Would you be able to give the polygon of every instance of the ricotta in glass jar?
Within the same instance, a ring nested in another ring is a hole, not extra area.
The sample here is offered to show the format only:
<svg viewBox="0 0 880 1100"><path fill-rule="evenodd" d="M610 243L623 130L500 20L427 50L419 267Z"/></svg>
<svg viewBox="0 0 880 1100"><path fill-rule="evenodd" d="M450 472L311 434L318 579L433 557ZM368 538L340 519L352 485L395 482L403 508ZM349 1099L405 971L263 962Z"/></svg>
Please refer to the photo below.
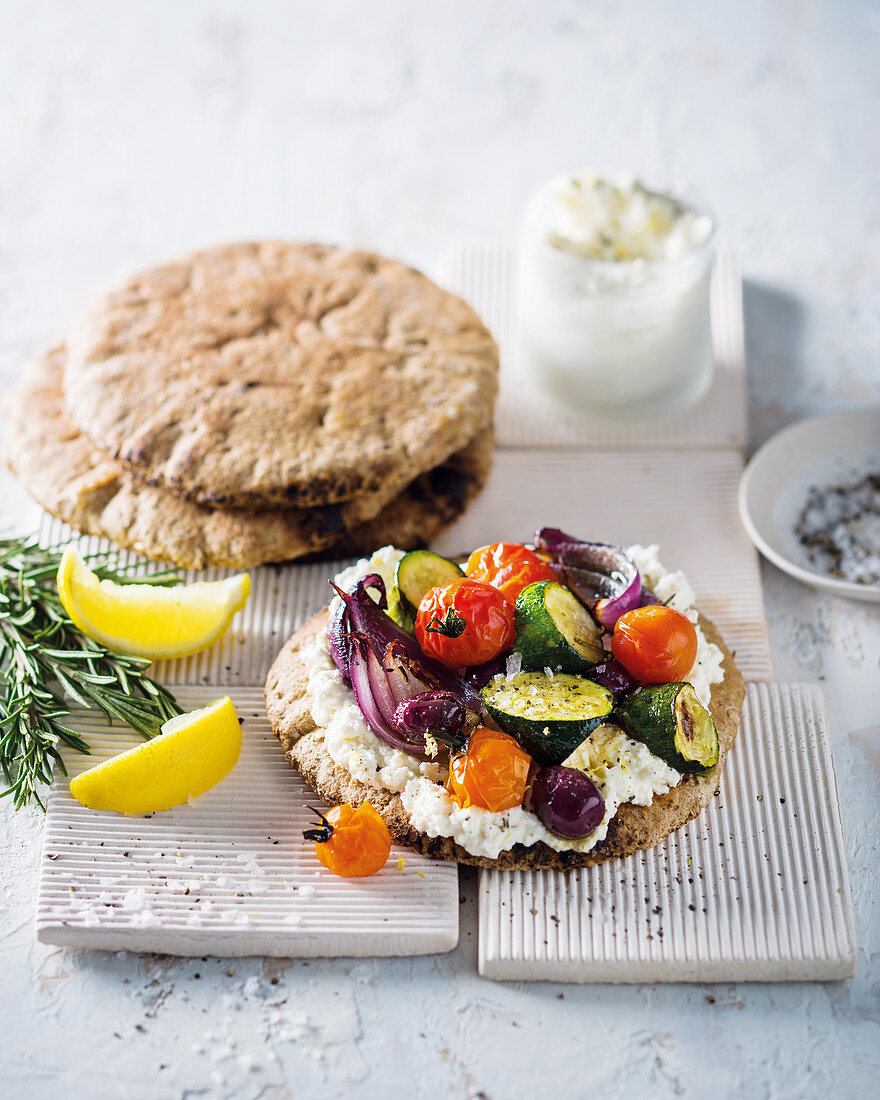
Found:
<svg viewBox="0 0 880 1100"><path fill-rule="evenodd" d="M525 210L518 253L519 312L539 383L558 403L587 415L620 419L643 419L671 415L696 403L708 390L713 373L708 291L714 254L714 222L711 216L671 196L649 190L632 176L609 181L590 169L553 179L536 193Z"/></svg>

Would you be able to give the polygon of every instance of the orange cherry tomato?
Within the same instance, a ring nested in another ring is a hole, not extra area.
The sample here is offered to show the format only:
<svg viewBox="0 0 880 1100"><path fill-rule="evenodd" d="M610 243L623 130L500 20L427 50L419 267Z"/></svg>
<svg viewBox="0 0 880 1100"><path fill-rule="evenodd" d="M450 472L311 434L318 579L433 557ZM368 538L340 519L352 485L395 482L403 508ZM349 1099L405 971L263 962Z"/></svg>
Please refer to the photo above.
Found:
<svg viewBox="0 0 880 1100"><path fill-rule="evenodd" d="M447 790L452 798L460 807L474 806L497 812L522 805L533 760L512 736L483 727L477 727L471 735L466 753L451 756Z"/></svg>
<svg viewBox="0 0 880 1100"><path fill-rule="evenodd" d="M679 681L686 677L693 666L697 651L697 635L693 624L683 615L672 608L661 605L651 605L635 609L623 615L616 623L611 641L612 656L635 678L644 683L662 683Z"/></svg>
<svg viewBox="0 0 880 1100"><path fill-rule="evenodd" d="M418 608L415 627L416 638L424 653L451 667L473 666L484 663L498 656L512 645L515 634L515 607L495 587L469 577L463 577L444 586L433 589L424 596Z"/></svg>
<svg viewBox="0 0 880 1100"><path fill-rule="evenodd" d="M347 803L332 807L324 815L315 809L321 821L321 826L303 832L305 839L315 840L315 851L320 862L334 874L344 877L364 877L374 874L384 866L390 853L392 841L387 825L369 801L355 808Z"/></svg>
<svg viewBox="0 0 880 1100"><path fill-rule="evenodd" d="M465 569L466 574L489 584L501 591L510 602L515 604L517 598L524 588L533 583L546 580L554 581L558 579L548 564L532 551L520 544L502 542L477 549L471 555Z"/></svg>

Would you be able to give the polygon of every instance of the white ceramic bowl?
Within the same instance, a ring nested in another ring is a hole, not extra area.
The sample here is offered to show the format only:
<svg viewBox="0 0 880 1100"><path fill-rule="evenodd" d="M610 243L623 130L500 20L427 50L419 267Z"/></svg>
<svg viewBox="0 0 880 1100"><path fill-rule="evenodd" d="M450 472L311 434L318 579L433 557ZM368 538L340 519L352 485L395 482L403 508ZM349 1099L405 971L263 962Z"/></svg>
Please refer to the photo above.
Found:
<svg viewBox="0 0 880 1100"><path fill-rule="evenodd" d="M739 495L740 514L748 535L762 554L781 569L803 583L834 594L869 602L880 602L880 585L867 585L839 579L818 571L797 538L794 527L812 486L822 487L856 482L869 472L880 472L880 405L824 415L797 423L779 432L759 449L748 464L741 480Z"/></svg>

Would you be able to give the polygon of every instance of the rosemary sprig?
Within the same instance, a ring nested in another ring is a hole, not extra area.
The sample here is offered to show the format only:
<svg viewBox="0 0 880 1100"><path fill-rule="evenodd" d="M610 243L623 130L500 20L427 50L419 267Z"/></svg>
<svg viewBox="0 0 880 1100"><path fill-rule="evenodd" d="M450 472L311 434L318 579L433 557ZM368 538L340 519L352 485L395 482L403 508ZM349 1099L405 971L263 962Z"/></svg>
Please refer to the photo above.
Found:
<svg viewBox="0 0 880 1100"><path fill-rule="evenodd" d="M172 694L145 674L149 660L116 653L83 635L69 619L58 596L56 576L64 546L40 547L33 538L0 538L0 764L8 786L0 796L11 795L16 809L32 801L43 807L38 787L51 781L53 763L66 773L59 747L63 744L88 755L89 746L65 721L69 713L68 699L103 712L111 726L115 718L126 723L146 738L155 734L162 723L182 711ZM90 555L90 565L100 577L123 583L174 584L179 577L170 571L143 576L130 576L131 566L112 565L108 555Z"/></svg>

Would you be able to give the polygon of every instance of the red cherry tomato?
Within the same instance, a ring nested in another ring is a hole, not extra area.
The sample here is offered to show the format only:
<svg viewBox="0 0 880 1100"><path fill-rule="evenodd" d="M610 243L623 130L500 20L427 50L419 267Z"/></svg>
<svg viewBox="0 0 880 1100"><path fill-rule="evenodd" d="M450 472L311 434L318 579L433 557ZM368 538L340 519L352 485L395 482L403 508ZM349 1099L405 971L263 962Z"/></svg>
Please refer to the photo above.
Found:
<svg viewBox="0 0 880 1100"><path fill-rule="evenodd" d="M451 667L471 666L485 663L511 647L515 634L514 624L515 608L496 588L467 576L427 592L419 605L415 628L417 641L425 653Z"/></svg>
<svg viewBox="0 0 880 1100"><path fill-rule="evenodd" d="M461 807L474 806L497 812L521 805L525 795L532 759L512 736L479 726L471 735L466 752L451 757L447 789L452 799Z"/></svg>
<svg viewBox="0 0 880 1100"><path fill-rule="evenodd" d="M344 877L364 877L374 874L383 867L390 853L392 841L389 831L383 819L368 801L355 808L348 804L340 804L319 815L321 822L320 827L304 831L304 838L315 841L315 851L320 862L334 874Z"/></svg>
<svg viewBox="0 0 880 1100"><path fill-rule="evenodd" d="M498 589L514 604L521 591L530 584L546 580L554 581L558 579L549 565L536 554L521 544L509 543L497 543L477 549L471 555L465 569L466 574L489 584Z"/></svg>
<svg viewBox="0 0 880 1100"><path fill-rule="evenodd" d="M611 641L612 655L633 676L643 683L662 683L679 681L686 677L693 666L697 651L697 635L693 624L683 615L672 608L660 605L650 605L627 612L616 623Z"/></svg>

